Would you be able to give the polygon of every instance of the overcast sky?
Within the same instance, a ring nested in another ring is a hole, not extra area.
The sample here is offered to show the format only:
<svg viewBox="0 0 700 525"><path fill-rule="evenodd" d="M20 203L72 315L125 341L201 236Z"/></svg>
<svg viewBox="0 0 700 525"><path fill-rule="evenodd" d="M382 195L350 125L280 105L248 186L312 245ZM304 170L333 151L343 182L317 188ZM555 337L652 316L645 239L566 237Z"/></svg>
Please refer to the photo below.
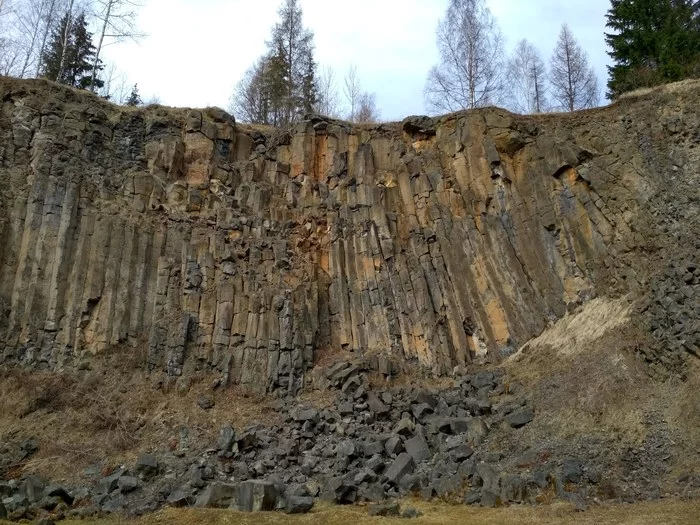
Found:
<svg viewBox="0 0 700 525"><path fill-rule="evenodd" d="M143 0L139 16L139 29L149 35L138 43L113 44L105 48L105 60L115 62L132 83L137 82L144 100L156 96L165 105L194 107L215 106L226 108L233 88L245 70L263 53L282 0ZM425 113L423 90L427 72L438 60L434 29L447 8L448 0L355 0L343 3L329 0L301 0L305 26L315 33L316 61L322 66L331 66L340 80L351 64L356 65L364 89L375 93L382 120L399 120L408 115ZM604 40L605 14L610 4L608 0L488 0L489 7L498 20L506 40L506 48L509 52L521 38L527 38L537 46L548 62L562 23L568 23L574 35L588 53L591 63L597 71L602 90L607 79L605 66L609 63Z"/></svg>

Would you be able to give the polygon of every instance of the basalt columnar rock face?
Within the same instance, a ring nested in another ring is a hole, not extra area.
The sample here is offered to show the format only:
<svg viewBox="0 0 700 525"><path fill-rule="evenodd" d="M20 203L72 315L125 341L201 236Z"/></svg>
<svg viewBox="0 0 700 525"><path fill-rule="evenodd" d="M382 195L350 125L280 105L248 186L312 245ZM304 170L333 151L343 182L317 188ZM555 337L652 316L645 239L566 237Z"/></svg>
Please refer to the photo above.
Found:
<svg viewBox="0 0 700 525"><path fill-rule="evenodd" d="M382 355L403 366L419 365L443 374L481 354L504 355L541 333L545 326L592 297L629 295L638 305L639 318L660 343L647 351L649 360L674 361L666 356L698 351L698 226L700 84L690 82L624 101L608 108L572 115L516 116L495 107L433 119L411 118L402 123L360 128L318 117L299 122L291 131L257 129L237 124L221 110L129 109L114 106L91 95L44 82L0 79L0 348L5 359L47 367L64 366L123 344L144 348L150 368L176 377L197 370L217 370L225 380L268 390L297 392L318 357L350 351L363 356Z"/></svg>

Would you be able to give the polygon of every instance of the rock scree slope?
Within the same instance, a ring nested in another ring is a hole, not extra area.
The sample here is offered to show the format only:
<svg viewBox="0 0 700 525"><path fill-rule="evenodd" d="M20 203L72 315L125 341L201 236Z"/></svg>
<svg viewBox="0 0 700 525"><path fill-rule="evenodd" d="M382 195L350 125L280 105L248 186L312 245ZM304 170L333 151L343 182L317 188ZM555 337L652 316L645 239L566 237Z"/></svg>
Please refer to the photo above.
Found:
<svg viewBox="0 0 700 525"><path fill-rule="evenodd" d="M654 374L684 374L686 360L700 352L699 300L700 81L688 81L622 99L611 106L579 113L519 116L494 107L436 118L411 117L400 123L358 126L313 115L286 131L239 124L219 109L123 108L89 94L47 82L0 79L0 356L2 361L50 369L65 368L120 344L145 347L150 370L177 378L202 369L220 374L222 382L283 394L297 394L312 377L309 370L325 356L352 352L380 366L421 367L442 375L485 355L497 360L512 353L559 318L595 297L628 297L645 338L638 350Z"/></svg>

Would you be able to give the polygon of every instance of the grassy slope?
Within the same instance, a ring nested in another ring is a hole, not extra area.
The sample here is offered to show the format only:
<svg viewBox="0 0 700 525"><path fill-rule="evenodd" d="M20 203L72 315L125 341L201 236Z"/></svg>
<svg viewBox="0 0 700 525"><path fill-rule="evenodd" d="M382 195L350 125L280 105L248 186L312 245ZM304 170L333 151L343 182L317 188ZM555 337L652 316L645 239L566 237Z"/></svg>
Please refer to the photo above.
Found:
<svg viewBox="0 0 700 525"><path fill-rule="evenodd" d="M586 512L576 512L568 503L537 507L524 507L516 506L499 509L487 509L420 502L409 502L425 514L420 518L411 520L397 518L377 518L369 517L364 507L319 506L307 515L288 516L280 513L246 514L222 510L166 509L159 513L129 522L116 519L69 521L61 522L67 525L115 525L121 523L130 523L134 525L180 524L185 525L268 525L287 524L310 525L380 524L384 525L413 524L455 524L488 525L515 523L522 524L575 524L588 525L619 524L639 525L680 524L696 525L700 520L700 510L697 502L660 501L630 505L605 505L592 508Z"/></svg>

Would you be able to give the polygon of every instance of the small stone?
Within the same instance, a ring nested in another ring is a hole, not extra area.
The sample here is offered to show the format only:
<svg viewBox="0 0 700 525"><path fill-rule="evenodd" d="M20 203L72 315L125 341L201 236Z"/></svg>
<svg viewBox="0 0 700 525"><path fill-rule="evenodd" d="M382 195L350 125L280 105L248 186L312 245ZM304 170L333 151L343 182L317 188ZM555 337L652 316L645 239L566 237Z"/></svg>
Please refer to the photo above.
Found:
<svg viewBox="0 0 700 525"><path fill-rule="evenodd" d="M189 497L184 490L179 489L170 493L166 501L170 506L178 508L191 506L193 498Z"/></svg>
<svg viewBox="0 0 700 525"><path fill-rule="evenodd" d="M197 396L197 404L201 409L205 410L209 410L215 406L215 402L212 396L201 394Z"/></svg>
<svg viewBox="0 0 700 525"><path fill-rule="evenodd" d="M155 476L158 472L158 464L157 460L155 456L151 454L140 454L137 459L135 467L135 472L145 477L150 477Z"/></svg>
<svg viewBox="0 0 700 525"><path fill-rule="evenodd" d="M320 415L318 410L312 408L310 409L300 410L295 417L295 421L300 422L305 422L309 421L317 425L320 421Z"/></svg>
<svg viewBox="0 0 700 525"><path fill-rule="evenodd" d="M386 472L386 476L389 481L397 485L405 475L412 473L415 467L415 463L410 454L404 452L399 455Z"/></svg>
<svg viewBox="0 0 700 525"><path fill-rule="evenodd" d="M588 510L588 505L582 495L577 493L573 493L568 496L569 501L573 504L575 511L580 512L584 512Z"/></svg>
<svg viewBox="0 0 700 525"><path fill-rule="evenodd" d="M341 402L338 406L338 412L339 412L341 416L349 416L353 415L354 411L354 406L352 402Z"/></svg>
<svg viewBox="0 0 700 525"><path fill-rule="evenodd" d="M139 481L137 478L130 476L123 476L119 478L117 483L118 487L123 494L129 493L135 491L139 486Z"/></svg>
<svg viewBox="0 0 700 525"><path fill-rule="evenodd" d="M423 513L419 510L412 507L408 507L403 510L403 511L401 515L402 518L407 519L414 519L423 516Z"/></svg>
<svg viewBox="0 0 700 525"><path fill-rule="evenodd" d="M453 448L450 452L450 457L453 461L460 462L465 460L472 456L474 452L472 448L465 444L463 444Z"/></svg>
<svg viewBox="0 0 700 525"><path fill-rule="evenodd" d="M396 436L391 436L386 442L384 446L386 453L390 456L395 455L403 451L404 448L400 437Z"/></svg>
<svg viewBox="0 0 700 525"><path fill-rule="evenodd" d="M221 428L217 442L217 449L220 455L225 456L230 456L232 453L232 447L235 441L235 431L230 425L226 425Z"/></svg>
<svg viewBox="0 0 700 525"><path fill-rule="evenodd" d="M581 481L583 474L583 465L581 461L577 459L572 458L568 458L563 461L562 470L562 479L563 483L570 483L577 484Z"/></svg>
<svg viewBox="0 0 700 525"><path fill-rule="evenodd" d="M364 486L360 487L359 491L359 495L362 500L370 502L382 502L385 498L385 493L384 489L380 483L371 483Z"/></svg>
<svg viewBox="0 0 700 525"><path fill-rule="evenodd" d="M419 420L423 420L427 416L434 413L434 409L429 405L424 403L422 404L412 406L412 412L415 418Z"/></svg>
<svg viewBox="0 0 700 525"><path fill-rule="evenodd" d="M368 511L368 515L374 517L395 517L400 516L400 508L398 503L393 502L389 503L382 503L370 505Z"/></svg>
<svg viewBox="0 0 700 525"><path fill-rule="evenodd" d="M308 513L312 509L314 505L314 501L312 497L300 496L289 496L287 499L287 504L285 510L286 514L299 514Z"/></svg>
<svg viewBox="0 0 700 525"><path fill-rule="evenodd" d="M520 428L524 426L530 422L534 419L534 410L527 408L522 410L516 411L506 416L506 420L511 427L516 428Z"/></svg>
<svg viewBox="0 0 700 525"><path fill-rule="evenodd" d="M404 445L406 452L411 455L415 463L418 464L430 458L431 454L428 444L423 434L419 432L412 438L406 441Z"/></svg>
<svg viewBox="0 0 700 525"><path fill-rule="evenodd" d="M373 393L368 393L366 401L370 410L377 416L382 417L389 413L389 408Z"/></svg>
<svg viewBox="0 0 700 525"><path fill-rule="evenodd" d="M379 441L375 441L373 442L369 442L364 444L362 448L363 448L363 452L365 457L372 457L376 455L381 455L385 449L383 444Z"/></svg>
<svg viewBox="0 0 700 525"><path fill-rule="evenodd" d="M415 424L411 420L404 416L397 424L394 430L394 433L405 436L411 436L415 429Z"/></svg>

